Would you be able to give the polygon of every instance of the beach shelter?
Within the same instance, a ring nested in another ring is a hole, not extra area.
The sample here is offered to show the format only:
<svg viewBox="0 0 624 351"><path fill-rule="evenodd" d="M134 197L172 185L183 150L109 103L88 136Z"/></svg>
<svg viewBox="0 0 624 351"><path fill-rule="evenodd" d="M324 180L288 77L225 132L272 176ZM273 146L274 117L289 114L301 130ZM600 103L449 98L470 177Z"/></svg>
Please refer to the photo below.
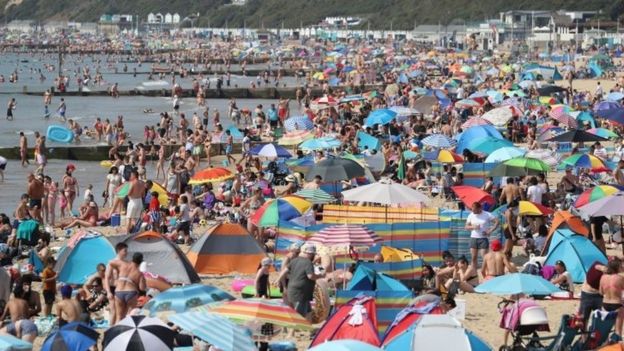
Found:
<svg viewBox="0 0 624 351"><path fill-rule="evenodd" d="M353 278L349 282L347 286L347 290L385 291L409 291L409 289L402 283L398 280L386 274L378 272L360 263L353 274Z"/></svg>
<svg viewBox="0 0 624 351"><path fill-rule="evenodd" d="M464 149L468 148L470 144L473 140L480 139L487 137L491 137L499 139L504 139L500 133L494 126L490 125L477 125L479 126L474 126L467 129L457 137L457 142L455 152L460 154L463 153Z"/></svg>
<svg viewBox="0 0 624 351"><path fill-rule="evenodd" d="M544 265L553 265L560 260L566 264L567 271L570 272L572 278L575 283L583 283L587 272L593 263L597 261L606 264L608 259L603 252L590 240L586 237L582 235L578 235L568 229L559 229L553 234Z"/></svg>
<svg viewBox="0 0 624 351"><path fill-rule="evenodd" d="M377 331L376 304L374 298L370 297L361 297L352 299L336 309L334 313L319 330L309 346L311 348L325 342L334 340L351 339L356 340L370 344L374 346L380 346L381 342Z"/></svg>
<svg viewBox="0 0 624 351"><path fill-rule="evenodd" d="M423 315L430 314L445 314L444 310L440 306L440 299L436 301L430 301L432 302L423 301L411 306L409 306L404 309L397 315L395 319L386 331L382 339L382 346L387 344L402 333L407 330L413 325L420 320Z"/></svg>
<svg viewBox="0 0 624 351"><path fill-rule="evenodd" d="M260 262L265 256L265 252L247 230L238 224L230 223L220 223L211 228L192 245L187 255L188 258L197 273L204 274L227 274L233 272L237 272L245 274L252 274L256 272Z"/></svg>
<svg viewBox="0 0 624 351"><path fill-rule="evenodd" d="M147 272L162 277L167 281L174 284L188 284L200 282L200 278L184 253L180 250L178 246L157 232L151 231L147 231L125 239L125 243L128 245L128 254L130 258L134 252L138 252L142 253L147 266Z"/></svg>
<svg viewBox="0 0 624 351"><path fill-rule="evenodd" d="M449 350L460 351L490 351L493 349L479 338L461 326L461 323L454 318L448 315L424 315L418 322L384 346L384 350L391 351L415 351L419 350L438 351L445 351Z"/></svg>
<svg viewBox="0 0 624 351"><path fill-rule="evenodd" d="M87 232L83 231L79 231L62 247L58 255L55 270L58 274L58 281L68 284L84 284L89 277L96 272L96 268L99 263L106 264L115 257L115 251L113 246L109 240L101 234L93 231Z"/></svg>

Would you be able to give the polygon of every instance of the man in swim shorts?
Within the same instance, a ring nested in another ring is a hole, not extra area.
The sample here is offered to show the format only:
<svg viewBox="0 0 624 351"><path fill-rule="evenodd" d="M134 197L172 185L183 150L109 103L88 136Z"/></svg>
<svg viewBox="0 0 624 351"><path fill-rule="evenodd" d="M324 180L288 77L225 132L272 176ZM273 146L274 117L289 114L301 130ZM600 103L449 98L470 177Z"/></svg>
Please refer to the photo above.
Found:
<svg viewBox="0 0 624 351"><path fill-rule="evenodd" d="M127 221L128 219L127 228L128 233L132 233L132 229L140 219L143 211L143 198L145 194L145 185L139 178L138 172L136 169L131 172L130 179L131 184L128 193L128 203L126 211Z"/></svg>

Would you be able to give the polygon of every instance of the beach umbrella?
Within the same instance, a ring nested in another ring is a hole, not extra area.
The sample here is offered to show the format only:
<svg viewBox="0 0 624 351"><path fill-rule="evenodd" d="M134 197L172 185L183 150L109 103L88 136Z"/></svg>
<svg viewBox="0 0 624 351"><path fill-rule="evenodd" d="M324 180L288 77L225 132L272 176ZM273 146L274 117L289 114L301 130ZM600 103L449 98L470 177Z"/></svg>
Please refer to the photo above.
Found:
<svg viewBox="0 0 624 351"><path fill-rule="evenodd" d="M294 195L301 197L313 204L324 204L331 203L337 200L330 194L326 192L321 189L305 189L305 188L296 192Z"/></svg>
<svg viewBox="0 0 624 351"><path fill-rule="evenodd" d="M312 207L312 203L298 196L289 195L280 198L268 200L249 217L249 220L256 225L262 227L271 227L278 226L280 221L286 221L301 216Z"/></svg>
<svg viewBox="0 0 624 351"><path fill-rule="evenodd" d="M98 332L93 329L86 324L79 322L72 322L65 325L61 327L60 326L60 330L75 331L84 335L96 341L98 340L99 336L100 336Z"/></svg>
<svg viewBox="0 0 624 351"><path fill-rule="evenodd" d="M255 155L270 158L289 158L293 156L285 149L281 146L271 143L268 144L258 144L251 148L249 152L251 155Z"/></svg>
<svg viewBox="0 0 624 351"><path fill-rule="evenodd" d="M470 128L470 127L486 125L493 125L490 121L485 119L481 117L472 117L462 124L462 127L464 130Z"/></svg>
<svg viewBox="0 0 624 351"><path fill-rule="evenodd" d="M344 97L340 99L340 103L348 103L358 101L362 101L366 100L366 98L360 94L356 94L354 95L349 95Z"/></svg>
<svg viewBox="0 0 624 351"><path fill-rule="evenodd" d="M208 306L210 312L223 316L236 321L256 321L266 323L271 323L278 326L295 329L309 330L313 326L292 308L280 301L254 298L249 299L235 300L221 304Z"/></svg>
<svg viewBox="0 0 624 351"><path fill-rule="evenodd" d="M510 273L489 280L479 285L474 290L479 293L487 293L497 295L512 295L516 294L537 295L550 295L561 291L560 289L540 276L522 273Z"/></svg>
<svg viewBox="0 0 624 351"><path fill-rule="evenodd" d="M463 328L458 320L449 315L443 314L425 314L406 330L383 345L384 351L418 351L422 350L433 351L493 351L489 345L469 331Z"/></svg>
<svg viewBox="0 0 624 351"><path fill-rule="evenodd" d="M322 343L316 346L309 349L308 351L383 351L383 349L377 347L367 343L358 340L346 339L339 340L334 340Z"/></svg>
<svg viewBox="0 0 624 351"><path fill-rule="evenodd" d="M521 200L523 201L519 201L519 214L529 216L544 216L549 215L555 213L552 209L537 203Z"/></svg>
<svg viewBox="0 0 624 351"><path fill-rule="evenodd" d="M555 85L549 85L537 88L537 90L540 96L546 96L550 95L554 93L566 91L566 88Z"/></svg>
<svg viewBox="0 0 624 351"><path fill-rule="evenodd" d="M300 144L299 148L306 151L312 151L330 149L334 149L340 147L342 144L342 142L334 137L323 137L317 138L309 139Z"/></svg>
<svg viewBox="0 0 624 351"><path fill-rule="evenodd" d="M234 177L234 174L229 170L225 168L219 167L213 168L207 168L199 171L194 174L191 178L189 182L190 185L199 185L212 182L220 182Z"/></svg>
<svg viewBox="0 0 624 351"><path fill-rule="evenodd" d="M105 351L152 351L171 350L173 347L175 333L159 319L138 315L136 316L128 316L104 332L104 339L102 344Z"/></svg>
<svg viewBox="0 0 624 351"><path fill-rule="evenodd" d="M388 179L383 179L378 182L346 190L342 192L343 199L347 201L360 202L366 202L387 205L412 204L429 202L429 198L424 194L416 190L402 184L394 182Z"/></svg>
<svg viewBox="0 0 624 351"><path fill-rule="evenodd" d="M436 148L450 148L455 146L456 142L450 138L442 134L431 134L421 140L422 144L428 146Z"/></svg>
<svg viewBox="0 0 624 351"><path fill-rule="evenodd" d="M590 203L604 198L612 195L620 191L624 190L624 187L620 186L612 185L599 185L592 188L586 190L581 193L578 197L574 204L574 207L577 208L581 207Z"/></svg>
<svg viewBox="0 0 624 351"><path fill-rule="evenodd" d="M490 136L486 136L486 137L475 139L470 142L468 148L472 152L481 154L488 155L500 148L513 146L513 143L508 140Z"/></svg>
<svg viewBox="0 0 624 351"><path fill-rule="evenodd" d="M397 116L396 112L389 109L378 109L371 112L366 119L365 124L367 126L374 126L375 124L379 124L384 125L389 123Z"/></svg>
<svg viewBox="0 0 624 351"><path fill-rule="evenodd" d="M248 330L235 324L225 317L215 314L203 312L186 312L184 313L176 314L169 316L169 320L181 329L190 333L194 336L224 351L255 351L256 348Z"/></svg>
<svg viewBox="0 0 624 351"><path fill-rule="evenodd" d="M310 154L301 158L294 158L286 161L287 167L292 170L297 172L306 173L309 169L315 165L314 156Z"/></svg>
<svg viewBox="0 0 624 351"><path fill-rule="evenodd" d="M609 101L602 101L594 106L594 111L595 115L599 116L599 117L614 121L623 125L624 121L624 107L617 102Z"/></svg>
<svg viewBox="0 0 624 351"><path fill-rule="evenodd" d="M59 330L47 336L41 347L41 351L86 351L95 344L97 339L94 339L83 334L77 331L67 330Z"/></svg>
<svg viewBox="0 0 624 351"><path fill-rule="evenodd" d="M529 150L524 156L540 160L552 168L558 164L560 160L560 156L554 151L549 149L537 149L533 150Z"/></svg>
<svg viewBox="0 0 624 351"><path fill-rule="evenodd" d="M526 150L513 146L503 147L492 152L485 160L486 163L497 163L509 160L510 159L523 156L526 154Z"/></svg>
<svg viewBox="0 0 624 351"><path fill-rule="evenodd" d="M325 105L334 106L338 104L338 100L336 100L333 96L325 94L324 96L319 98L313 101L317 104Z"/></svg>
<svg viewBox="0 0 624 351"><path fill-rule="evenodd" d="M550 114L549 114L551 118L571 128L576 128L578 127L578 123L576 119L574 117L567 113L561 112L555 113L554 114L552 110Z"/></svg>
<svg viewBox="0 0 624 351"><path fill-rule="evenodd" d="M604 141L609 140L596 135L595 135L579 129L576 129L557 135L546 140L546 141L565 142L581 142L600 141Z"/></svg>
<svg viewBox="0 0 624 351"><path fill-rule="evenodd" d="M511 166L504 163L500 163L495 167L488 172L488 175L493 177L512 176L538 175L543 172L535 170L524 168L523 167Z"/></svg>
<svg viewBox="0 0 624 351"><path fill-rule="evenodd" d="M606 98L608 101L612 101L616 102L620 100L624 99L624 94L623 94L620 92L612 92L608 94Z"/></svg>
<svg viewBox="0 0 624 351"><path fill-rule="evenodd" d="M41 351L86 351L96 343L96 340L76 331L66 330L60 330L49 335L45 340L41 347Z"/></svg>
<svg viewBox="0 0 624 351"><path fill-rule="evenodd" d="M608 129L604 128L591 128L586 131L590 133L601 137L609 139L618 137L618 135L614 132Z"/></svg>
<svg viewBox="0 0 624 351"><path fill-rule="evenodd" d="M416 110L417 109L401 106L393 106L388 109L396 113L396 117L399 118L404 119L406 118L420 113L420 111Z"/></svg>
<svg viewBox="0 0 624 351"><path fill-rule="evenodd" d="M370 247L383 241L380 237L371 230L364 226L358 225L340 224L342 225L334 225L324 228L309 238L308 242L316 243L326 246L362 247L362 246Z"/></svg>
<svg viewBox="0 0 624 351"><path fill-rule="evenodd" d="M463 163L464 161L463 157L450 150L442 149L432 152L434 153L425 153L425 159L435 160L436 161L442 163L454 164Z"/></svg>
<svg viewBox="0 0 624 351"><path fill-rule="evenodd" d="M297 131L292 131L285 134L278 140L278 144L281 145L288 146L297 145L301 143L306 140L313 138L314 136L310 131L304 130L295 130Z"/></svg>
<svg viewBox="0 0 624 351"><path fill-rule="evenodd" d="M455 107L464 108L469 108L478 107L482 106L482 104L471 98L467 98L469 99L463 99L456 102L455 103Z"/></svg>
<svg viewBox="0 0 624 351"><path fill-rule="evenodd" d="M493 196L479 188L468 186L463 185L461 186L452 186L451 189L456 195L459 199L463 203L469 208L476 202L481 203L487 203L491 208L496 202Z"/></svg>
<svg viewBox="0 0 624 351"><path fill-rule="evenodd" d="M0 350L13 351L31 351L33 346L32 344L15 337L9 334L0 334Z"/></svg>
<svg viewBox="0 0 624 351"><path fill-rule="evenodd" d="M589 203L585 205L578 208L582 213L590 217L605 216L624 215L624 192L620 191L611 195L595 201Z"/></svg>
<svg viewBox="0 0 624 351"><path fill-rule="evenodd" d="M192 308L210 303L222 301L230 301L236 299L232 295L218 288L212 286L199 284L193 284L189 285L170 288L151 299L142 309L149 311L150 315L153 316L159 313L164 312L174 313L187 311Z"/></svg>
<svg viewBox="0 0 624 351"><path fill-rule="evenodd" d="M404 150L402 154L405 159L408 160L410 160L419 157L419 154L411 150Z"/></svg>
<svg viewBox="0 0 624 351"><path fill-rule="evenodd" d="M550 167L542 161L537 159L525 157L516 157L518 158L513 158L503 162L505 165L515 167L523 168L527 170L531 170L541 172L546 172L550 171Z"/></svg>
<svg viewBox="0 0 624 351"><path fill-rule="evenodd" d="M284 121L284 126L286 131L307 130L311 130L314 126L313 121L309 117L304 115L305 116L294 116L289 118Z"/></svg>
<svg viewBox="0 0 624 351"><path fill-rule="evenodd" d="M323 182L336 182L365 176L365 169L357 162L349 159L338 157L328 157L315 164L306 174L306 181L312 181L316 175L322 177Z"/></svg>
<svg viewBox="0 0 624 351"><path fill-rule="evenodd" d="M513 118L513 111L507 106L503 106L491 110L487 112L480 117L491 122L494 126L501 127L506 126L510 119Z"/></svg>
<svg viewBox="0 0 624 351"><path fill-rule="evenodd" d="M582 168L588 169L593 172L601 172L610 171L610 169L603 160L593 155L589 154L574 154L566 158L561 161L558 168L563 169L567 167Z"/></svg>

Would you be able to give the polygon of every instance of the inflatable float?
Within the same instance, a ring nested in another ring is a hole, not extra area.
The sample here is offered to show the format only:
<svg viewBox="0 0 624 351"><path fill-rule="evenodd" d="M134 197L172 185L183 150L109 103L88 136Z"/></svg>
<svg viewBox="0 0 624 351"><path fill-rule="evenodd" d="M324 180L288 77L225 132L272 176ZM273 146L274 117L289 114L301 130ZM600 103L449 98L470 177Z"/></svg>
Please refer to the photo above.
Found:
<svg viewBox="0 0 624 351"><path fill-rule="evenodd" d="M66 143L71 143L74 137L74 133L69 129L61 125L50 125L47 130L46 136L48 140L55 142Z"/></svg>
<svg viewBox="0 0 624 351"><path fill-rule="evenodd" d="M104 167L105 168L111 168L113 164L113 162L109 160L104 160L100 162L100 166Z"/></svg>

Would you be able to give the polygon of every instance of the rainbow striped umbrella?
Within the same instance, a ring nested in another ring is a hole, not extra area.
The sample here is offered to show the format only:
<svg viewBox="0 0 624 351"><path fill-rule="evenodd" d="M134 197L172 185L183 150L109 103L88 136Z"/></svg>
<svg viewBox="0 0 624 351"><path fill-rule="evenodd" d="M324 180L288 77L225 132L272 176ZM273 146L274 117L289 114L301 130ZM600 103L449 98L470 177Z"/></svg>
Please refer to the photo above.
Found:
<svg viewBox="0 0 624 351"><path fill-rule="evenodd" d="M382 241L382 239L372 231L366 227L361 225L336 225L327 227L312 236L307 242L317 243L326 246L339 246L360 247L364 246L369 247L374 245Z"/></svg>
<svg viewBox="0 0 624 351"><path fill-rule="evenodd" d="M603 160L593 155L589 154L574 154L561 161L559 169L562 169L567 167L582 168L588 169L592 172L605 172L610 171L610 168L605 164Z"/></svg>
<svg viewBox="0 0 624 351"><path fill-rule="evenodd" d="M209 308L210 312L229 318L236 321L258 321L284 327L296 329L312 329L311 323L305 319L292 308L284 304L280 301L275 300L259 299L252 298L250 299L230 301Z"/></svg>
<svg viewBox="0 0 624 351"><path fill-rule="evenodd" d="M527 201L519 201L519 215L537 216L541 216L553 214L555 212L550 208L533 202Z"/></svg>
<svg viewBox="0 0 624 351"><path fill-rule="evenodd" d="M313 204L303 198L298 196L289 195L281 198L273 199L265 203L252 214L249 218L253 224L262 227L269 227L278 226L280 220L289 220L303 215Z"/></svg>
<svg viewBox="0 0 624 351"><path fill-rule="evenodd" d="M599 185L587 190L580 194L575 203L574 207L578 208L592 202L614 194L620 191L624 190L624 187L611 185Z"/></svg>
<svg viewBox="0 0 624 351"><path fill-rule="evenodd" d="M196 172L191 178L189 182L190 185L200 185L205 183L214 182L218 182L229 179L233 178L234 174L229 170L225 168L219 167L209 168Z"/></svg>
<svg viewBox="0 0 624 351"><path fill-rule="evenodd" d="M309 139L313 138L313 134L307 130L295 130L297 131L288 132L283 136L279 139L278 143L279 145L290 146L299 144Z"/></svg>

